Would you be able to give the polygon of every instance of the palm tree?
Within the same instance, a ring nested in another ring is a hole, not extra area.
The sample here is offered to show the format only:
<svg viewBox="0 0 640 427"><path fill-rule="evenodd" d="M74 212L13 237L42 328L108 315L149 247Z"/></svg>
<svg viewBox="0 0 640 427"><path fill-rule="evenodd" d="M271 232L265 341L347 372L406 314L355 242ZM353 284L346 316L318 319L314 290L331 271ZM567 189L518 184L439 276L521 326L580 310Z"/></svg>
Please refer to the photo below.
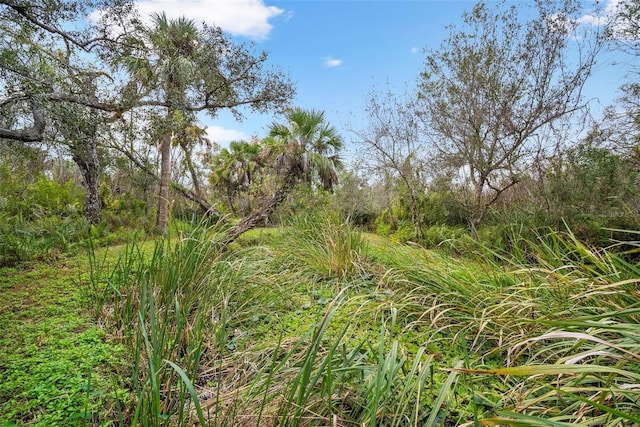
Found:
<svg viewBox="0 0 640 427"><path fill-rule="evenodd" d="M193 21L183 17L169 20L164 13L152 15L152 25L142 31L142 38L134 41L139 48L140 55L126 55L119 60L132 75L136 76L145 93L160 91L167 110L161 127L160 148L161 165L157 219L157 226L162 233L166 232L169 210L169 189L171 177L171 149L175 122L183 122L187 119L195 121L193 113L181 107L185 105L189 86L192 82L196 64L198 41L198 31Z"/></svg>
<svg viewBox="0 0 640 427"><path fill-rule="evenodd" d="M215 118L221 110L229 109L237 117L243 117L240 108L264 113L273 109L281 110L289 102L295 91L293 86L280 70L266 68L267 53L255 55L242 44L236 44L225 36L220 28L206 25L196 26L193 21L185 18L170 20L163 14L156 14L151 25L138 27L132 36L126 36L121 48L126 51L116 62L123 65L134 78L121 92L124 106L160 108L166 112L155 127L160 142L161 170L157 220L159 228L164 231L168 218L168 190L170 185L184 196L197 203L207 214L214 210L199 191L193 192L175 182L170 182L171 145L181 144L179 133L184 129L196 124L196 114L203 112ZM124 153L128 157L133 158L132 153ZM192 145L187 145L182 147L190 149Z"/></svg>
<svg viewBox="0 0 640 427"><path fill-rule="evenodd" d="M253 212L230 230L225 239L225 243L229 244L242 234L255 227L269 217L284 200L289 193L301 180L313 185L315 179L325 190L331 191L338 180L338 171L342 166L339 153L342 147L342 140L336 129L325 121L323 112L293 108L286 113L287 124L273 123L270 128L269 137L263 141L268 157L272 158L274 166L281 177L280 186L270 199L265 200L261 208Z"/></svg>
<svg viewBox="0 0 640 427"><path fill-rule="evenodd" d="M343 166L338 153L342 148L342 140L335 128L325 121L323 112L293 108L286 114L287 124L273 123L270 127L270 137L267 141L269 150L276 158L276 167L281 171L292 174L310 184L316 177L324 190L332 191L338 180L337 172Z"/></svg>
<svg viewBox="0 0 640 427"><path fill-rule="evenodd" d="M213 161L211 178L210 179L212 184L226 191L229 205L233 213L237 214L233 202L233 197L239 194L253 184L256 172L261 165L260 159L261 149L260 145L256 142L236 141L232 141L228 149L223 148ZM241 205L248 205L244 203L241 197Z"/></svg>

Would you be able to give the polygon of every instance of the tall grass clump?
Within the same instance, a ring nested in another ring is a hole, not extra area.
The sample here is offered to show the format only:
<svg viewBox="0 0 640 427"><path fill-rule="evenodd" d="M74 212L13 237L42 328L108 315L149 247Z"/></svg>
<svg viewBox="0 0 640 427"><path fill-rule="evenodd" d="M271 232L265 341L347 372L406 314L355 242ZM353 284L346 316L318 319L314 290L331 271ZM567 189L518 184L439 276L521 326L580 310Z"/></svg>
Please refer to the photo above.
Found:
<svg viewBox="0 0 640 427"><path fill-rule="evenodd" d="M292 220L284 235L276 244L276 248L282 252L285 256L290 257L295 264L305 267L308 273L324 278L334 278L343 279L357 275L364 270L364 260L363 256L366 244L361 232L355 229L348 219L341 219L337 214L326 212L313 215L305 214L297 216Z"/></svg>
<svg viewBox="0 0 640 427"><path fill-rule="evenodd" d="M537 291L538 303L548 309L531 322L536 328L528 328L528 333L507 340L508 351L504 367L471 371L478 374L503 376L512 389L503 396L507 409L499 416L484 421L490 425L562 425L607 426L640 425L640 295L637 288L640 283L640 267L614 252L584 244L571 233L551 233L527 242L527 258L503 257L532 278L530 283Z"/></svg>
<svg viewBox="0 0 640 427"><path fill-rule="evenodd" d="M174 244L171 237L156 242L152 252L135 240L128 244L111 271L106 273L106 266L93 257L91 281L103 320L115 339L120 339L129 349L132 359L130 386L136 403L128 415L133 425L188 425L191 420L190 403L195 405L197 418L204 420L198 404L193 382L196 378L202 357L205 339L210 332L205 330L206 320L212 316L209 300L215 291L212 286L212 276L224 268L219 247L214 240L215 230L196 224L192 229L177 237Z"/></svg>
<svg viewBox="0 0 640 427"><path fill-rule="evenodd" d="M444 344L446 348L463 338L469 342L470 351L481 355L485 352L499 353L504 350L506 338L514 335L519 336L525 330L519 325L540 315L545 308L530 302L529 295L532 291L522 275L495 268L489 263L451 257L438 252L426 251L418 247L400 246L380 246L371 251L371 257L384 268L385 273L381 280L382 285L396 294L395 306L402 307L403 317L408 322L403 326L406 333L419 332L428 343Z"/></svg>
<svg viewBox="0 0 640 427"><path fill-rule="evenodd" d="M518 242L523 251L507 254L485 247L473 261L444 257L440 254L405 246L377 248L371 256L388 270L383 282L397 294L402 294L406 323L403 330L405 334L420 334L425 344L433 343L443 350L448 343L464 340L468 343L468 368L454 371L475 375L483 372L481 391L499 395L499 406L505 409L481 422L492 425L637 425L639 420L640 378L640 338L639 334L640 295L637 290L640 279L640 268L620 255L583 244L571 234L550 233L532 240Z"/></svg>
<svg viewBox="0 0 640 427"><path fill-rule="evenodd" d="M391 337L388 329L395 329L383 319L380 325L380 336L372 343L365 336L354 343L350 337L356 331L352 323L333 324L339 320L341 311L352 307L352 301L344 297L348 290L344 287L314 322L308 332L295 339L281 337L269 349L243 351L227 362L221 362L216 369L225 375L219 376L224 385L210 394L211 398L202 403L205 409L214 408L215 418L212 425L257 426L311 426L340 425L377 426L444 425L448 407L452 402L458 372L444 373L436 367L433 356L421 347L412 355L398 340Z"/></svg>
<svg viewBox="0 0 640 427"><path fill-rule="evenodd" d="M0 266L11 266L36 260L45 260L54 259L65 253L73 252L88 235L89 225L85 219L76 217L44 217L28 220L19 215L12 217L0 213Z"/></svg>
<svg viewBox="0 0 640 427"><path fill-rule="evenodd" d="M538 234L535 238L522 237L509 253L474 242L478 250L471 259L393 242L379 236L363 235L335 216L298 216L289 226L251 245L224 248L215 242L220 230L196 224L152 245L135 241L126 247L113 269L94 255L91 276L97 311L114 338L125 342L133 358L126 372L133 402L123 422L142 425L272 426L559 425L610 426L640 425L640 293L640 267L622 255L585 245L569 233Z"/></svg>

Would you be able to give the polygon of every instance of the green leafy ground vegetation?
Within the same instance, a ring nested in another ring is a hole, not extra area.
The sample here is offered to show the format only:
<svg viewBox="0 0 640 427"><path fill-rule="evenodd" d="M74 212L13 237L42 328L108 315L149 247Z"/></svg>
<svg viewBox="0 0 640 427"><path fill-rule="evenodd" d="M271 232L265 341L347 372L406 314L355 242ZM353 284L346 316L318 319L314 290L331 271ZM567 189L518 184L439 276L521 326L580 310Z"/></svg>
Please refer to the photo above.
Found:
<svg viewBox="0 0 640 427"><path fill-rule="evenodd" d="M193 225L151 243L133 241L116 256L90 252L90 273L77 282L63 279L45 287L42 280L60 272L60 264L38 268L38 274L7 269L5 277L27 277L48 301L38 308L16 288L14 303L25 306L19 314L3 310L3 328L18 331L19 327L7 326L8 316L24 317L21 335L10 332L3 345L11 349L2 389L12 402L3 406L3 416L17 423L78 422L111 422L127 425L342 425L346 426L465 425L561 425L606 426L633 425L639 422L640 338L637 326L640 306L637 290L639 268L624 257L583 245L570 234L550 233L526 244L536 263L484 249L471 258L451 257L447 252L428 250L360 232L327 215L299 218L286 227L252 232L228 248L217 243L221 226ZM90 326L84 304L88 294L101 329ZM40 373L40 353L48 354L45 373ZM66 309L47 307L49 301L65 301ZM31 323L38 313L49 313L46 322ZM9 286L18 286L13 279L5 279Z"/></svg>
<svg viewBox="0 0 640 427"><path fill-rule="evenodd" d="M593 111L587 83L606 52L635 60L640 49L639 0L602 3L601 10L580 0L480 2L470 6L440 46L424 52L424 67L403 94L373 89L364 109L362 128L342 132L319 110L291 106L296 89L283 64L270 64L269 54L226 35L222 29L159 13L146 20L131 0L0 1L0 390L0 426L470 426L640 426L640 257L640 122L638 73L630 72L614 105ZM267 133L223 147L206 138L206 127L225 110L238 119L250 112L277 114ZM585 16L611 15L602 26L586 26ZM101 8L99 23L84 20Z"/></svg>
<svg viewBox="0 0 640 427"><path fill-rule="evenodd" d="M0 307L0 426L23 425L56 426L83 425L108 425L107 420L117 419L116 407L111 404L118 400L126 401L126 392L117 394L122 382L111 373L124 362L123 347L105 338L106 332L98 324L89 309L86 288L81 285L88 269L87 259L64 257L56 261L0 269L0 285L2 296Z"/></svg>

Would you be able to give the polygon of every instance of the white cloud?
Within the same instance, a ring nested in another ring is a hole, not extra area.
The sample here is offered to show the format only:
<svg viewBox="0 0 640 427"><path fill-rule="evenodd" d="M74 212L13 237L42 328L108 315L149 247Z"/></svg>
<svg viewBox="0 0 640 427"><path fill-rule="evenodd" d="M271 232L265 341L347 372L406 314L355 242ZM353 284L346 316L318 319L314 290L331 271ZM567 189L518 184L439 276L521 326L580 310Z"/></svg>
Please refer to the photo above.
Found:
<svg viewBox="0 0 640 427"><path fill-rule="evenodd" d="M287 11L283 16L284 20L287 21L291 20L294 16L294 12L292 11Z"/></svg>
<svg viewBox="0 0 640 427"><path fill-rule="evenodd" d="M578 23L598 27L608 25L612 36L619 39L626 39L630 37L630 32L629 23L624 19L617 17L621 7L626 6L635 7L635 0L607 0L606 4L607 5L597 11L589 12L578 19Z"/></svg>
<svg viewBox="0 0 640 427"><path fill-rule="evenodd" d="M222 145L227 145L230 141L247 140L250 138L241 131L234 129L230 129L224 128L220 126L209 126L205 128L208 138L212 141L218 143Z"/></svg>
<svg viewBox="0 0 640 427"><path fill-rule="evenodd" d="M412 47L410 50L411 53L413 54L417 53L419 49L416 47Z"/></svg>
<svg viewBox="0 0 640 427"><path fill-rule="evenodd" d="M616 13L618 8L621 4L626 2L628 0L608 0L604 8L597 12L590 12L584 15L578 19L579 23L598 27L604 25L608 23L610 19L614 17Z"/></svg>
<svg viewBox="0 0 640 427"><path fill-rule="evenodd" d="M330 57L325 57L323 61L323 62L326 67L333 68L341 66L343 62L341 59L337 59Z"/></svg>
<svg viewBox="0 0 640 427"><path fill-rule="evenodd" d="M273 6L266 5L263 0L142 0L136 2L143 19L148 17L152 12L158 13L164 11L168 17L173 19L184 16L198 23L204 22L210 25L215 24L230 34L238 36L244 36L255 39L266 39L273 27L269 20L284 13L283 9Z"/></svg>

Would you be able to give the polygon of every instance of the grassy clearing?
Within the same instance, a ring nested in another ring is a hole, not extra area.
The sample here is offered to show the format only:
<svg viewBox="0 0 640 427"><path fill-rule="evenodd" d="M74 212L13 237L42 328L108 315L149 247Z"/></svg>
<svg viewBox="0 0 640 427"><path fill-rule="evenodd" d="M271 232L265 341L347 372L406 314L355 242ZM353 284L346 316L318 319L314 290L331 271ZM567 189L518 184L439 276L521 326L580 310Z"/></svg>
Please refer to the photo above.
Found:
<svg viewBox="0 0 640 427"><path fill-rule="evenodd" d="M568 235L551 234L523 244L523 253L503 254L486 249L471 261L360 233L332 218L300 218L287 228L252 232L228 250L216 243L219 228L195 225L158 242L129 244L116 260L91 253L91 273L82 280L110 343L124 349L128 362L118 367L113 382L123 389L116 400L91 400L93 418L102 420L108 408L123 408L113 419L126 425L301 426L513 425L518 426L563 425L616 426L640 424L640 338L637 326L640 314L639 267L609 252L591 249Z"/></svg>
<svg viewBox="0 0 640 427"><path fill-rule="evenodd" d="M124 357L123 348L106 341L104 331L96 325L88 309L89 305L79 281L82 274L86 276L87 264L76 258L59 260L52 263L0 269L0 291L3 295L0 311L0 426L20 425L61 426L100 425L117 418L114 404L120 382L112 378L108 371L120 363Z"/></svg>

